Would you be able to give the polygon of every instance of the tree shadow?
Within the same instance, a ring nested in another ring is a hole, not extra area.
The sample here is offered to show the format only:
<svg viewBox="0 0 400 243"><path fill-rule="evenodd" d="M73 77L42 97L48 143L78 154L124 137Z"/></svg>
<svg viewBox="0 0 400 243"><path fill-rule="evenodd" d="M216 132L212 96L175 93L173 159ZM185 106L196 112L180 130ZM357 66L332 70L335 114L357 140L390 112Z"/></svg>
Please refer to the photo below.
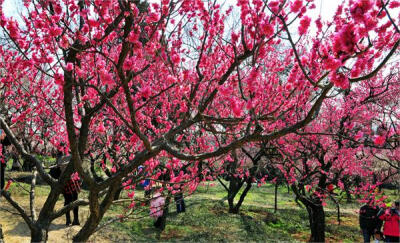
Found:
<svg viewBox="0 0 400 243"><path fill-rule="evenodd" d="M64 225L66 224L59 223L61 224L51 224L49 228L49 232L58 230L68 228L69 226Z"/></svg>
<svg viewBox="0 0 400 243"><path fill-rule="evenodd" d="M17 236L26 237L30 237L30 232L29 228L25 222L18 222L12 229L8 229L8 230L2 233L5 235Z"/></svg>

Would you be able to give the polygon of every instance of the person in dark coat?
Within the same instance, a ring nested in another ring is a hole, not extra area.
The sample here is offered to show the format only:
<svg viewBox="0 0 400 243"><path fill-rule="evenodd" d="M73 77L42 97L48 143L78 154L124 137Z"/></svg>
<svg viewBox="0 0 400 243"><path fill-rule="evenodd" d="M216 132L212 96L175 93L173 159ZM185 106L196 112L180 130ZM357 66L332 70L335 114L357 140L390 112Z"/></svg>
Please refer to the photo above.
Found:
<svg viewBox="0 0 400 243"><path fill-rule="evenodd" d="M370 200L367 204L363 205L360 209L359 219L360 227L362 231L364 242L370 242L371 237L374 236L375 233L379 232L382 225L382 222L378 217L379 208L377 206L373 206L371 201Z"/></svg>
<svg viewBox="0 0 400 243"><path fill-rule="evenodd" d="M174 195L174 199L176 203L176 209L177 213L181 213L186 211L185 207L184 196L183 198L183 193L184 192L180 191Z"/></svg>
<svg viewBox="0 0 400 243"><path fill-rule="evenodd" d="M63 188L64 206L68 205L78 199L78 195L81 189L81 184L80 179L72 176L66 183ZM49 173L54 179L59 179L67 164L71 157L69 156L65 156L60 152L57 156L57 165L51 168ZM71 225L80 225L79 218L79 207L75 207L73 210L74 219ZM70 212L68 211L66 214L66 224L67 226L71 224Z"/></svg>
<svg viewBox="0 0 400 243"><path fill-rule="evenodd" d="M0 141L2 149L2 155L0 156L1 172L0 177L1 181L1 185L0 189L4 189L5 183L5 175L6 161L7 163L5 156L4 156L6 148L11 145L11 143L6 135L3 130L0 129Z"/></svg>

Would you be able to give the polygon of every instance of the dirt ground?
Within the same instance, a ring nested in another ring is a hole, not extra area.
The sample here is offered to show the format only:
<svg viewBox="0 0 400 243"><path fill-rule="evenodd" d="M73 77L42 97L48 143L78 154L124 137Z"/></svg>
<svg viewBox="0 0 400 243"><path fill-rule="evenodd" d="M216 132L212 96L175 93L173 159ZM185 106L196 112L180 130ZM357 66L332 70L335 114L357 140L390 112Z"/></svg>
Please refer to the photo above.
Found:
<svg viewBox="0 0 400 243"><path fill-rule="evenodd" d="M28 226L11 206L2 198L0 202L0 224L2 225L5 243L21 243L30 242L30 232ZM65 215L53 221L49 231L49 242L71 242L74 234L80 230L81 226L65 226ZM111 242L112 240L106 237L107 234L96 233L90 238L89 242ZM25 210L29 209L28 201L26 197L22 198L14 197L17 202L21 203ZM88 216L88 211L87 207L80 207L80 222L86 222L82 220ZM44 202L44 198L38 198L36 201L36 208L40 209ZM56 208L60 208L63 204L62 197L57 203ZM71 218L73 215L71 211Z"/></svg>

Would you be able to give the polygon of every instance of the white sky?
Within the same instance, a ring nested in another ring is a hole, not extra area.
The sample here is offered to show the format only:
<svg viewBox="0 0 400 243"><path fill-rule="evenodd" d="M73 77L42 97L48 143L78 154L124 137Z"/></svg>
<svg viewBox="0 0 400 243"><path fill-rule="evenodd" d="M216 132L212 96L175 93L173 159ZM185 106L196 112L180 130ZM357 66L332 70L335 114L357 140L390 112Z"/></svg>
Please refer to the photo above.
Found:
<svg viewBox="0 0 400 243"><path fill-rule="evenodd" d="M330 20L335 12L338 5L338 4L342 2L341 0L315 0L316 8L315 10L309 12L309 16L315 17L316 18L320 13L321 15L323 20ZM16 16L18 13L17 5L18 6L20 2L21 4L21 0L5 0L3 4L3 10L6 16ZM236 4L236 0L227 0L225 1L227 5L234 5ZM150 2L160 2L160 0L153 0ZM223 1L221 0L221 2L225 2Z"/></svg>

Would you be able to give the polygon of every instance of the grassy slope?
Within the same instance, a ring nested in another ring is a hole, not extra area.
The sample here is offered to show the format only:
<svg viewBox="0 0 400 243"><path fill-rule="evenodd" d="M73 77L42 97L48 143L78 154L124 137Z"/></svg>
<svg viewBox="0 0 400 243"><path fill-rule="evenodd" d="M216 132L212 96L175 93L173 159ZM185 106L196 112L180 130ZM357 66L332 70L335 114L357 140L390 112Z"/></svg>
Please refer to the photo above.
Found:
<svg viewBox="0 0 400 243"><path fill-rule="evenodd" d="M126 236L119 235L118 239L132 239L136 241L154 241L158 240L167 241L266 241L270 242L279 241L305 241L309 238L308 218L306 210L296 204L292 195L287 193L286 188L280 188L278 198L278 212L273 214L273 185L268 185L258 188L254 186L246 199L239 215L227 214L227 201L222 199L227 195L221 186L217 185L213 187L207 186L201 186L195 194L185 199L187 207L187 213L176 214L174 201L170 206L170 215L168 216L166 229L161 233L152 226L154 219L149 218L147 210L135 216L140 219L114 223L110 227ZM358 225L357 204L342 206L341 225L337 223L335 207L328 204L327 210L327 240L333 242L361 242L361 237ZM115 212L122 211L119 207L114 206L111 210Z"/></svg>

